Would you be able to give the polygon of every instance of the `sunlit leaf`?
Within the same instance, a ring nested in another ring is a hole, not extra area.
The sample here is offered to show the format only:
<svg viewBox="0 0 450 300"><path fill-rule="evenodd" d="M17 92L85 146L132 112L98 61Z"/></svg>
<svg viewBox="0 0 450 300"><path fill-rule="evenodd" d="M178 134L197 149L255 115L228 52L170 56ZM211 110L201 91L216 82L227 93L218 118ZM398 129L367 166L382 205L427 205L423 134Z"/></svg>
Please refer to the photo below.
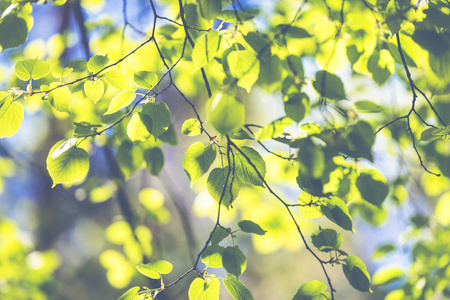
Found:
<svg viewBox="0 0 450 300"><path fill-rule="evenodd" d="M202 262L206 264L208 267L215 268L219 268L223 266L222 261L222 256L225 249L225 248L221 246L216 244L217 245L208 246L202 254L201 257Z"/></svg>
<svg viewBox="0 0 450 300"><path fill-rule="evenodd" d="M70 87L64 86L60 87L59 88L57 83L51 83L50 86L42 85L41 88L42 91L47 91L51 89L55 89L50 92L47 93L47 100L53 107L53 108L57 110L57 111L70 113L70 106L71 92L69 88Z"/></svg>
<svg viewBox="0 0 450 300"><path fill-rule="evenodd" d="M130 81L128 77L122 73L118 71L110 71L105 73L105 77L104 77L107 82L114 87L120 90L126 90L131 89L131 86Z"/></svg>
<svg viewBox="0 0 450 300"><path fill-rule="evenodd" d="M211 143L205 147L201 142L196 142L189 147L185 154L183 161L183 166L185 171L189 178L191 185L208 171L211 165L214 161L216 157L216 151Z"/></svg>
<svg viewBox="0 0 450 300"><path fill-rule="evenodd" d="M22 104L17 102L13 102L12 96L8 96L0 102L0 138L9 137L15 134L19 128L22 123L24 116L24 110Z"/></svg>
<svg viewBox="0 0 450 300"><path fill-rule="evenodd" d="M73 68L65 68L57 66L55 66L52 70L52 75L56 78L61 78L66 76L70 74L73 70Z"/></svg>
<svg viewBox="0 0 450 300"><path fill-rule="evenodd" d="M402 279L405 275L402 269L398 267L392 266L386 266L376 271L373 276L372 281L374 285L388 285L398 281Z"/></svg>
<svg viewBox="0 0 450 300"><path fill-rule="evenodd" d="M104 91L104 84L102 80L97 80L95 81L89 80L84 82L84 91L87 97L96 103L100 100L103 95Z"/></svg>
<svg viewBox="0 0 450 300"><path fill-rule="evenodd" d="M193 136L197 135L201 133L200 122L196 119L191 118L191 119L186 120L183 124L181 129L181 133L189 136Z"/></svg>
<svg viewBox="0 0 450 300"><path fill-rule="evenodd" d="M89 154L83 149L74 146L70 148L54 158L51 156L53 153L64 141L60 141L52 147L47 158L47 167L49 174L53 181L53 187L59 184L70 184L79 182L85 178L89 170Z"/></svg>
<svg viewBox="0 0 450 300"><path fill-rule="evenodd" d="M211 30L206 33L198 38L196 42L195 46L192 52L192 58L194 65L195 70L199 69L203 67L210 61L213 59L219 49L221 37L217 30Z"/></svg>
<svg viewBox="0 0 450 300"><path fill-rule="evenodd" d="M109 58L106 56L108 55L96 55L92 57L91 57L87 63L87 67L90 72L93 73L97 73L107 65L109 61Z"/></svg>
<svg viewBox="0 0 450 300"><path fill-rule="evenodd" d="M135 83L142 87L146 89L151 89L158 81L158 77L155 73L147 71L139 71L134 74L134 79Z"/></svg>
<svg viewBox="0 0 450 300"><path fill-rule="evenodd" d="M234 300L252 300L254 299L249 289L240 281L234 277L227 274L225 280L224 278L223 282L226 288Z"/></svg>
<svg viewBox="0 0 450 300"><path fill-rule="evenodd" d="M189 296L189 300L219 300L220 286L220 281L215 277L209 276L204 279L200 278L196 278L191 284L189 288L188 294Z"/></svg>
<svg viewBox="0 0 450 300"><path fill-rule="evenodd" d="M225 135L238 130L245 124L245 107L243 103L238 99L234 97L224 94L219 94L209 100L208 118L213 127L222 134Z"/></svg>
<svg viewBox="0 0 450 300"><path fill-rule="evenodd" d="M135 89L128 89L130 90L125 90L120 92L115 96L113 97L107 110L104 115L114 113L127 106L134 100L136 96L135 93Z"/></svg>
<svg viewBox="0 0 450 300"><path fill-rule="evenodd" d="M36 80L45 77L50 71L50 65L43 61L36 59L27 59L16 62L14 69L16 75L20 80L26 81L32 79Z"/></svg>
<svg viewBox="0 0 450 300"><path fill-rule="evenodd" d="M293 300L323 300L328 299L328 296L330 294L324 291L328 288L326 284L322 282L317 280L313 280L306 283L301 286L294 297Z"/></svg>
<svg viewBox="0 0 450 300"><path fill-rule="evenodd" d="M131 300L137 295L139 290L140 290L140 287L135 287L131 288L128 290L117 299L118 300Z"/></svg>

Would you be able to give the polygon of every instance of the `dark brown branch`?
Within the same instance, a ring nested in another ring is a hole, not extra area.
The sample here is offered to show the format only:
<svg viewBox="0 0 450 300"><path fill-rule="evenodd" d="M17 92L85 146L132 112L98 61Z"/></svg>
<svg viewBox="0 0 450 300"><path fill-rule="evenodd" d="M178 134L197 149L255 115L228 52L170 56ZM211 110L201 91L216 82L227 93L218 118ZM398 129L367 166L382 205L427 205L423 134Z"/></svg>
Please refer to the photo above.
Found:
<svg viewBox="0 0 450 300"><path fill-rule="evenodd" d="M409 111L406 115L399 117L388 123L384 125L374 133L376 134L386 127L402 119L406 119L407 127L407 131L410 136L413 148L416 153L419 160L420 164L425 171L436 176L440 176L440 174L430 171L425 165L422 158L420 153L416 145L415 137L410 125L410 118L413 112L420 119L422 123L429 127L436 128L436 127L427 123L420 115L416 110L415 106L417 98L416 90L420 92L424 97L440 121L445 125L445 124L437 113L433 106L424 93L419 89L418 89L413 80L404 56L401 44L399 32L397 32L396 35L398 49L407 77L412 93L412 100L411 107Z"/></svg>
<svg viewBox="0 0 450 300"><path fill-rule="evenodd" d="M182 0L178 0L180 12L180 16L185 30L186 37L188 40L192 48L194 48L194 44L195 45L193 40L189 33L189 28L184 16L184 8L182 2ZM207 78L204 68L201 68L202 77L204 81L207 92L209 99L212 95L212 94L208 79Z"/></svg>

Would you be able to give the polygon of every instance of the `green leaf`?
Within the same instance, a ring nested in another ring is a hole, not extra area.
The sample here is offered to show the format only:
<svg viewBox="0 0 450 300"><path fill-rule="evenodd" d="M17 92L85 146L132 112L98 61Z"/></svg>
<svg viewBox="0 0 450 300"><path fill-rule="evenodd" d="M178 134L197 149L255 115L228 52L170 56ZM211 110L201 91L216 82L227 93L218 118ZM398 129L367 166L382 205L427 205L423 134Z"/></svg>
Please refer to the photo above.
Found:
<svg viewBox="0 0 450 300"><path fill-rule="evenodd" d="M70 138L70 139L63 141L60 145L60 146L55 149L50 155L53 160L68 150L75 146L78 140L78 138Z"/></svg>
<svg viewBox="0 0 450 300"><path fill-rule="evenodd" d="M102 125L98 124L92 124L88 122L84 121L80 122L73 122L73 123L75 126L74 135L77 137L82 136L86 136L92 134L98 128L102 127Z"/></svg>
<svg viewBox="0 0 450 300"><path fill-rule="evenodd" d="M205 281L201 278L196 278L191 284L189 288L188 294L189 296L189 300L219 300L220 286L220 281L216 277L210 276L205 276Z"/></svg>
<svg viewBox="0 0 450 300"><path fill-rule="evenodd" d="M147 164L147 168L150 173L151 174L158 177L164 165L164 156L162 150L159 148L149 148L151 149L146 149L144 152L144 158Z"/></svg>
<svg viewBox="0 0 450 300"><path fill-rule="evenodd" d="M198 7L200 15L207 20L212 20L214 19L221 13L222 9L222 4L221 0L199 0L198 3Z"/></svg>
<svg viewBox="0 0 450 300"><path fill-rule="evenodd" d="M209 193L214 200L218 202L220 201L221 197L224 187L225 180L228 172L228 166L223 168L216 168L211 171L208 177L207 184L207 188ZM233 175L230 171L230 173L227 184L225 188L225 192L221 204L223 205L228 209L238 194L240 189L238 180L232 180ZM230 186L231 188L231 195L230 192Z"/></svg>
<svg viewBox="0 0 450 300"><path fill-rule="evenodd" d="M298 141L301 145L297 155L297 159L301 162L302 166L308 170L308 176L314 179L318 179L321 178L325 169L325 155L322 149L323 147L319 144L314 143L311 139L303 139Z"/></svg>
<svg viewBox="0 0 450 300"><path fill-rule="evenodd" d="M138 286L131 288L121 295L117 300L132 300L134 297L138 295L138 291L140 290L140 287Z"/></svg>
<svg viewBox="0 0 450 300"><path fill-rule="evenodd" d="M382 111L382 107L374 102L369 100L359 100L360 101L356 101L354 104L357 110L358 110L365 113L377 113Z"/></svg>
<svg viewBox="0 0 450 300"><path fill-rule="evenodd" d="M90 72L92 73L96 73L103 69L108 63L109 61L109 57L108 59L107 55L96 55L92 57L91 57L87 63L87 67Z"/></svg>
<svg viewBox="0 0 450 300"><path fill-rule="evenodd" d="M352 286L356 289L362 292L373 292L370 288L370 276L364 264L358 257L354 256L349 256L345 259L345 263L343 266L343 271L347 279Z"/></svg>
<svg viewBox="0 0 450 300"><path fill-rule="evenodd" d="M299 27L293 26L290 24L281 24L276 27L276 30L284 33L284 36L286 36L293 39L300 39L312 37L311 36L305 29Z"/></svg>
<svg viewBox="0 0 450 300"><path fill-rule="evenodd" d="M158 81L158 77L155 73L147 71L139 71L134 74L134 80L136 84L143 88L147 89L151 89Z"/></svg>
<svg viewBox="0 0 450 300"><path fill-rule="evenodd" d="M331 100L339 100L346 99L346 95L343 84L340 78L334 74L330 73L326 71L317 71L315 77L315 81L313 81L313 86L316 91L321 95Z"/></svg>
<svg viewBox="0 0 450 300"><path fill-rule="evenodd" d="M400 29L403 21L403 17L401 13L397 11L396 5L395 1L389 1L389 2L386 8L386 23L388 27L392 34L393 35L395 35Z"/></svg>
<svg viewBox="0 0 450 300"><path fill-rule="evenodd" d="M137 266L136 267L139 272L144 275L150 278L154 279L158 279L161 277L160 274L167 274L171 272L173 268L172 264L170 262L163 260L155 260L157 261L153 261L146 264L141 264Z"/></svg>
<svg viewBox="0 0 450 300"><path fill-rule="evenodd" d="M41 91L47 91L51 89L55 89L47 94L47 101L58 111L63 112L70 113L70 108L69 110L71 96L71 92L68 86L64 86L56 88L59 84L55 82L50 84L50 86L42 85L41 87Z"/></svg>
<svg viewBox="0 0 450 300"><path fill-rule="evenodd" d="M241 153L237 152L235 154L235 170L238 177L242 182L249 184L264 187L263 182L254 168ZM258 152L252 148L243 146L244 147L240 147L241 151L247 156L259 172L263 179L266 173L266 167L265 162Z"/></svg>
<svg viewBox="0 0 450 300"><path fill-rule="evenodd" d="M127 106L131 103L132 103L136 96L135 93L136 89L128 89L130 90L125 90L118 93L111 101L107 110L103 115L112 114Z"/></svg>
<svg viewBox="0 0 450 300"><path fill-rule="evenodd" d="M16 76L23 81L27 81L31 79L36 80L45 77L50 71L50 65L43 61L36 59L27 59L16 62L14 69Z"/></svg>
<svg viewBox="0 0 450 300"><path fill-rule="evenodd" d="M96 79L98 80L93 81L91 80L85 81L84 86L84 91L87 97L93 101L95 103L96 103L100 100L103 95L104 91L104 84L102 80Z"/></svg>
<svg viewBox="0 0 450 300"><path fill-rule="evenodd" d="M202 254L201 257L202 262L206 264L208 267L215 268L219 268L223 266L222 263L222 256L225 249L225 248L219 245L211 245L213 246L208 246Z"/></svg>
<svg viewBox="0 0 450 300"><path fill-rule="evenodd" d="M211 238L211 244L214 245L218 244L223 240L230 234L231 230L232 229L228 228L229 231L226 230L221 227L217 227L214 232L212 237Z"/></svg>
<svg viewBox="0 0 450 300"><path fill-rule="evenodd" d="M244 284L234 277L227 274L225 280L224 278L223 282L226 288L234 300L252 300L254 299L250 291Z"/></svg>
<svg viewBox="0 0 450 300"><path fill-rule="evenodd" d="M146 103L142 109L142 113L146 114L151 117L152 124L151 133L156 139L162 134L167 131L171 123L171 115L168 107L166 103L162 101L156 102L158 103L150 102Z"/></svg>
<svg viewBox="0 0 450 300"><path fill-rule="evenodd" d="M210 30L198 38L192 52L192 60L194 64L194 71L199 69L203 67L210 61L214 58L216 54L219 49L221 38L220 33L216 30Z"/></svg>
<svg viewBox="0 0 450 300"><path fill-rule="evenodd" d="M127 126L127 134L131 141L136 142L143 142L147 140L151 136L150 132L152 131L152 121L149 115L139 112L135 112L132 116Z"/></svg>
<svg viewBox="0 0 450 300"><path fill-rule="evenodd" d="M133 143L127 141L123 141L120 145L117 150L116 154L116 158L117 162L125 177L127 179L133 174L140 169L143 163L143 153L142 148L137 145L133 145Z"/></svg>
<svg viewBox="0 0 450 300"><path fill-rule="evenodd" d="M116 71L110 71L105 73L105 80L111 85L117 89L122 90L127 90L131 89L131 86L129 78L127 76L120 72L115 70Z"/></svg>
<svg viewBox="0 0 450 300"><path fill-rule="evenodd" d="M242 50L240 51L234 51L228 54L227 58L227 62L232 76L237 79L237 85L247 90L248 94L250 92L252 87L258 79L260 70L260 64L255 54L247 50Z"/></svg>
<svg viewBox="0 0 450 300"><path fill-rule="evenodd" d="M320 229L316 231L311 235L311 239L313 244L319 251L326 252L337 250L341 247L343 240L342 235L334 230L332 229L324 229L318 228Z"/></svg>
<svg viewBox="0 0 450 300"><path fill-rule="evenodd" d="M436 56L438 56L447 53L450 49L450 43L448 39L437 32L434 28L430 30L424 29L419 29L419 28L414 31L412 38L415 42L428 51Z"/></svg>
<svg viewBox="0 0 450 300"><path fill-rule="evenodd" d="M353 229L352 223L352 219L348 209L344 201L336 197L332 197L322 205L321 204L321 209L323 213L328 219L336 224L342 228L346 230L352 231Z"/></svg>
<svg viewBox="0 0 450 300"><path fill-rule="evenodd" d="M379 286L384 285L388 285L398 281L402 279L405 275L402 269L398 267L392 266L386 266L376 271L372 279L373 284Z"/></svg>
<svg viewBox="0 0 450 300"><path fill-rule="evenodd" d="M429 142L438 139L443 139L447 138L450 134L450 125L445 126L447 127L437 128L429 128L421 132L420 141Z"/></svg>
<svg viewBox="0 0 450 300"><path fill-rule="evenodd" d="M53 146L50 151L46 161L49 174L53 181L52 188L58 184L68 184L77 183L83 180L87 176L89 169L89 155L84 149L78 148L75 146L70 148L54 158L52 156L53 152L59 148L64 141L60 141Z"/></svg>
<svg viewBox="0 0 450 300"><path fill-rule="evenodd" d="M275 139L279 137L284 134L284 130L285 128L290 126L293 122L291 118L284 117L279 119L278 119L269 123L259 130L260 131L255 132L255 136L257 140L262 141L266 140L267 139Z"/></svg>
<svg viewBox="0 0 450 300"><path fill-rule="evenodd" d="M315 219L319 218L324 215L323 214L320 205L321 201L319 199L321 198L314 197L310 194L305 191L302 191L298 198L298 204L301 204L305 206L299 206L299 209L302 219Z"/></svg>
<svg viewBox="0 0 450 300"><path fill-rule="evenodd" d="M245 256L241 251L238 245L234 246L230 246L226 247L224 251L222 256L222 260L223 266L227 272L238 277L245 271L247 264L247 260Z"/></svg>
<svg viewBox="0 0 450 300"><path fill-rule="evenodd" d="M264 234L268 231L263 230L259 225L249 220L242 220L238 222L237 223L238 227L244 232L249 233L251 233L259 235L266 235Z"/></svg>
<svg viewBox="0 0 450 300"><path fill-rule="evenodd" d="M391 76L395 71L395 62L389 51L390 50L383 49L379 51L374 51L370 57L367 63L367 70L371 73L372 77L377 84L380 85L384 84Z"/></svg>
<svg viewBox="0 0 450 300"><path fill-rule="evenodd" d="M208 101L208 118L213 127L220 133L224 135L234 132L240 129L245 123L245 108L243 103L238 99L229 95L219 93L216 97L212 98Z"/></svg>
<svg viewBox="0 0 450 300"><path fill-rule="evenodd" d="M208 171L211 165L214 161L216 157L216 151L211 143L205 147L201 142L196 142L189 147L185 154L183 161L183 166L185 171L189 178L191 185Z"/></svg>
<svg viewBox="0 0 450 300"><path fill-rule="evenodd" d="M271 48L266 46L268 42L259 34L255 32L248 32L244 37L245 41L251 46L256 53L260 57L265 61L271 60L270 59L272 54L271 52Z"/></svg>
<svg viewBox="0 0 450 300"><path fill-rule="evenodd" d="M345 131L344 136L347 148L346 153L355 158L359 158L361 157L369 159L371 162L373 159L371 149L374 144L375 140L374 132L372 127L367 121L361 120L354 124L349 126Z"/></svg>
<svg viewBox="0 0 450 300"><path fill-rule="evenodd" d="M389 192L389 186L386 179L380 172L375 169L362 169L356 181L356 185L360 193L362 198L373 205L380 206L386 198Z"/></svg>
<svg viewBox="0 0 450 300"><path fill-rule="evenodd" d="M286 115L294 121L298 123L303 119L309 114L310 104L309 97L304 93L295 93L289 95L284 103L284 107Z"/></svg>
<svg viewBox="0 0 450 300"><path fill-rule="evenodd" d="M248 21L254 18L254 15L251 14L243 11L229 10L223 10L217 17L222 19L227 22L234 22L241 21L243 22Z"/></svg>
<svg viewBox="0 0 450 300"><path fill-rule="evenodd" d="M326 284L322 282L317 280L313 280L306 283L301 286L294 297L293 300L323 300L328 299L329 293L328 293L324 291L328 288Z"/></svg>
<svg viewBox="0 0 450 300"><path fill-rule="evenodd" d="M73 70L73 68L65 68L57 66L55 66L52 70L52 74L55 78L59 78L60 79L70 74Z"/></svg>
<svg viewBox="0 0 450 300"><path fill-rule="evenodd" d="M183 123L181 130L181 133L186 135L189 136L193 136L197 135L201 133L201 127L200 122L196 119L192 118L187 120Z"/></svg>
<svg viewBox="0 0 450 300"><path fill-rule="evenodd" d="M178 144L178 140L177 135L174 128L173 124L171 123L166 131L162 134L159 137L160 140L170 145L176 145Z"/></svg>
<svg viewBox="0 0 450 300"><path fill-rule="evenodd" d="M396 246L394 244L390 243L386 243L379 246L373 251L372 255L372 259L375 260L379 260L396 250Z"/></svg>
<svg viewBox="0 0 450 300"><path fill-rule="evenodd" d="M19 128L23 120L24 116L24 110L22 104L13 101L11 94L0 101L0 138L9 137L15 134Z"/></svg>
<svg viewBox="0 0 450 300"><path fill-rule="evenodd" d="M26 39L27 39L28 29L26 21L24 19L11 14L9 14L0 20L0 44L2 52L7 49L17 47L25 43Z"/></svg>
<svg viewBox="0 0 450 300"><path fill-rule="evenodd" d="M245 131L242 128L238 131L234 132L229 135L230 138L240 140L253 140L253 138Z"/></svg>

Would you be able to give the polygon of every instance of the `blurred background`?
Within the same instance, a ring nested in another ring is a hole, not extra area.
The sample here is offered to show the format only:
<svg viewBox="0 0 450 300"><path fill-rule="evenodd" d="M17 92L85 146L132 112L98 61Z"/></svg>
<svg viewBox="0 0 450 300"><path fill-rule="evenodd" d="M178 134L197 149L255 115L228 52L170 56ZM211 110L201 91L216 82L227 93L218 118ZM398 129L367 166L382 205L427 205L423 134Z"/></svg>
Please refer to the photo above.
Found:
<svg viewBox="0 0 450 300"><path fill-rule="evenodd" d="M217 204L206 191L206 175L191 187L181 163L188 145L196 141L209 142L202 136L190 137L179 134L183 121L194 116L190 107L170 88L161 97L169 106L179 146L164 144L163 149L165 164L159 177L151 176L147 170L138 166L128 172L118 169L114 159L115 153L106 136L100 136L90 150L90 174L83 184L71 187L57 185L54 189L44 164L50 148L59 140L67 138L66 131L77 119L51 110L39 100L31 97L23 102L26 109L24 121L15 137L0 139L0 299L115 299L132 286L150 286L155 283L149 281L134 268L145 259L166 259L175 266L171 274L165 276L165 283L172 281L190 267L207 239L217 217ZM418 169L414 150L389 143L391 136L405 128L395 124L393 131L379 134L374 149L375 164L391 182L399 180L384 207L370 211L353 208L355 233L343 232L326 219L300 221L304 234L309 235L320 226L336 229L344 235L344 251L359 256L366 264L370 274L383 267L395 266L407 273L412 259L411 248L428 232L418 230L430 221L427 216L434 213L436 201L449 193L450 180L444 176L438 179ZM32 27L26 44L17 49L4 51L0 56L0 88L5 91L11 87L25 88L25 83L14 77L14 61L25 58L40 58L54 64L71 65L75 59L87 59L94 54L107 54L112 62L140 44L146 38L126 22L144 32L151 32L152 11L148 1L81 0L68 2L62 6L32 5ZM238 234L238 242L248 259L248 268L240 278L249 288L256 299L291 299L303 282L315 279L326 281L320 266L305 249L285 211L264 188L243 188L231 210L223 210L222 223L236 229L236 220L251 219L269 232L264 236ZM409 109L410 96L401 77L394 75L382 88L364 76L355 76L348 66L338 71L352 99L369 99L387 108L380 114L364 114L365 118L381 124L396 112ZM284 116L283 104L278 93L255 88L250 95L246 95L247 123L266 123ZM291 163L268 155L261 148L257 148L267 161L267 178L276 190L292 203L296 203L300 190L295 182L296 170ZM337 299L380 299L402 283L374 288L374 294L359 293L349 285L339 265L329 268ZM188 65L179 65L177 84L197 106L201 115L205 115L202 104L206 96L198 72L192 75ZM275 7L293 5L294 1L284 1L282 6L273 1L242 1L244 9L260 10L261 14L253 23L263 31ZM141 64L140 69L157 70L160 63L153 48L149 47L141 50L123 64L124 73L134 68L132 64ZM159 295L157 299L187 299L188 286L195 277L192 273L174 287ZM175 19L177 12L171 0L157 1L160 14ZM306 77L313 78L319 67L313 57L303 60ZM267 148L289 155L289 149L283 144L268 141ZM448 144L439 146L429 143L423 150L444 147L443 156L448 158ZM307 121L324 122L320 112L312 112ZM90 105L80 101L73 111L91 109ZM131 216L135 225L135 238L125 216ZM223 278L227 273L221 269L208 269ZM221 299L232 299L222 286ZM83 99L82 90L72 95L76 99ZM313 88L306 86L307 94L314 95ZM116 178L128 179L124 184L118 184ZM444 231L443 241L448 241L448 232ZM445 99L442 107L449 108ZM7 2L2 0L3 9ZM449 114L443 117L449 121Z"/></svg>

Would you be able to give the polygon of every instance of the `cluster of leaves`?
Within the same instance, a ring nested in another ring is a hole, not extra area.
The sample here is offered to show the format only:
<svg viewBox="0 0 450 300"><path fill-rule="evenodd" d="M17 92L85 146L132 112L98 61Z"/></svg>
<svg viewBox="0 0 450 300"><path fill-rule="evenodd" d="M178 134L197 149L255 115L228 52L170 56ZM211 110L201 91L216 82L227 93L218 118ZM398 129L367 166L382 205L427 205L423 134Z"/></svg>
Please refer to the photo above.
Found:
<svg viewBox="0 0 450 300"><path fill-rule="evenodd" d="M90 166L89 152L94 147L108 145L115 148L115 159L125 180L145 166L152 175L158 176L164 165L163 143L177 145L177 136L165 95L168 90L175 91L193 110L195 117L184 121L180 132L188 136L201 136L207 140L194 142L186 151L182 164L191 185L207 174L206 189L219 206L215 225L192 267L171 283L165 285L161 275L172 272L172 263L160 260L138 265L137 270L149 278L160 280L162 286L155 288L132 288L118 299L133 299L137 294L146 299L153 299L192 272L200 276L189 285L189 299L219 299L220 277L198 269L200 260L210 268L224 267L228 274L221 280L234 299L254 299L249 290L239 279L248 264L245 255L234 242L236 231L221 225L221 208L232 209L242 186L265 188L286 210L286 215L297 229L299 237L323 270L327 283L314 280L301 285L294 299L333 299L336 291L328 274L327 265L342 265L343 274L357 291L371 292L371 278L362 260L342 250L343 235L332 228L320 228L307 239L297 220L325 218L344 230L354 232L353 217L358 211L369 223L377 224L385 211L384 205L390 190L387 178L373 166L374 160L375 126L393 130L391 134L409 138L424 170L428 173L416 144L418 131L422 142L447 142L450 130L422 89L427 88L435 95L447 95L450 69L449 4L440 0L421 5L406 1L321 1L301 2L295 12L290 1L279 1L266 32L257 31L252 20L258 13L237 8L239 1L201 0L196 1L167 1L179 14L172 20L159 15L152 0L154 22L150 37L122 57L112 60L108 55L94 55L88 60L77 59L64 67L35 58L19 60L14 67L15 74L25 88L13 88L0 94L0 138L12 136L17 132L24 118L22 100L31 101L41 99L57 114L61 113L73 123L70 133L50 149L46 163L53 185L62 184L68 186L81 183L88 177ZM377 85L384 85L400 66L407 76L399 74L410 87L413 95L409 113L376 124L362 117L364 113L377 113L383 110L382 105L369 100L354 101L350 108L346 103L351 97L337 72L348 65L357 74L370 76ZM289 162L297 175L296 180L301 191L296 204L291 204L276 192L266 178L266 160L254 147L258 144L269 153ZM3 50L25 43L32 1L15 1L8 6L1 7L0 44ZM246 117L249 113L247 101L255 87L276 94L286 115L266 124L247 124ZM153 43L156 63L152 68L122 70L121 63ZM208 117L205 123L194 104L178 85L184 80L206 89L209 98L202 104ZM237 224L241 231L261 235L266 233L257 223L242 219ZM431 66L426 71L426 83L414 83L409 68L423 68L424 61ZM295 153L286 156L269 150L263 143L268 140L277 141ZM397 270L377 275L376 283L385 284L401 277ZM313 56L318 67L313 78L308 77L303 62ZM393 123L406 119L407 127L404 134L396 133ZM426 100L428 114L418 109L416 91ZM448 282L443 280L428 293L440 293ZM315 121L313 111L322 112L325 122ZM226 237L231 237L233 246L219 245ZM157 28L156 23L161 18L171 23ZM447 164L437 166L444 175L448 175ZM185 69L191 70L197 79L189 79ZM394 192L403 184L400 180L393 183ZM205 124L210 125L218 134L210 134ZM329 253L330 259L321 259L320 252ZM417 295L412 290L410 299L420 299ZM402 293L409 296L408 283ZM448 163L448 153L441 156ZM310 242L319 252L309 247ZM59 5L65 1L52 1ZM419 121L413 124L415 115Z"/></svg>

